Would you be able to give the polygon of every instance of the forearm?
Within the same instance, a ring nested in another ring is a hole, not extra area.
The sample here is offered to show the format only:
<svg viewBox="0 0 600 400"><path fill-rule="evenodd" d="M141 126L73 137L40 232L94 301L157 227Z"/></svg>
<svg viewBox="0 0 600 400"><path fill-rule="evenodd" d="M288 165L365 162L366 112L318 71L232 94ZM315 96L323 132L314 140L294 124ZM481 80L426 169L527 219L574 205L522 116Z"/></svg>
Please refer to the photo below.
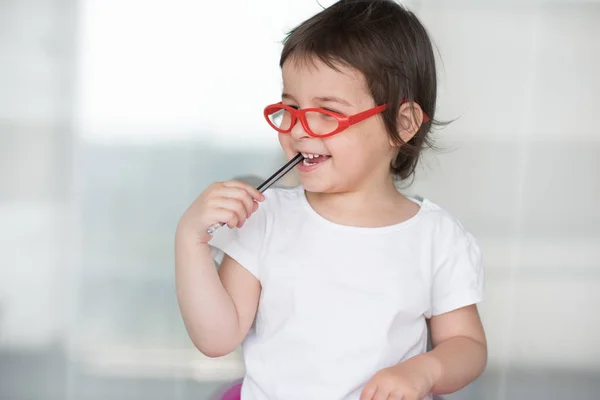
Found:
<svg viewBox="0 0 600 400"><path fill-rule="evenodd" d="M199 350L209 356L218 356L226 354L234 350L242 340L242 336L237 312L233 300L224 287L220 279L208 243L197 243L178 232L175 245L176 281L178 302L185 325L192 341Z"/></svg>
<svg viewBox="0 0 600 400"><path fill-rule="evenodd" d="M436 394L446 394L455 392L472 382L482 373L485 368L487 361L487 350L486 345L471 338L458 336L449 339L439 344L431 351L422 355L428 359L433 377L434 384L431 393Z"/></svg>

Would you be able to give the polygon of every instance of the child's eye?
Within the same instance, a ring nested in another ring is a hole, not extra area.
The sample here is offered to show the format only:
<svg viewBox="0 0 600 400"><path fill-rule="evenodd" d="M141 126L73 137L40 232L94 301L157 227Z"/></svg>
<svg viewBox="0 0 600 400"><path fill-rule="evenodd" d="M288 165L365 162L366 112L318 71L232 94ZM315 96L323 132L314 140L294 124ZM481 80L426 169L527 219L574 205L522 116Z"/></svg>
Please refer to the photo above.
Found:
<svg viewBox="0 0 600 400"><path fill-rule="evenodd" d="M321 117L321 118L326 119L335 119L335 117L329 114L321 113L319 113Z"/></svg>
<svg viewBox="0 0 600 400"><path fill-rule="evenodd" d="M327 108L323 108L324 110L332 112L336 114L344 115L342 114L344 113L339 112L339 111Z"/></svg>

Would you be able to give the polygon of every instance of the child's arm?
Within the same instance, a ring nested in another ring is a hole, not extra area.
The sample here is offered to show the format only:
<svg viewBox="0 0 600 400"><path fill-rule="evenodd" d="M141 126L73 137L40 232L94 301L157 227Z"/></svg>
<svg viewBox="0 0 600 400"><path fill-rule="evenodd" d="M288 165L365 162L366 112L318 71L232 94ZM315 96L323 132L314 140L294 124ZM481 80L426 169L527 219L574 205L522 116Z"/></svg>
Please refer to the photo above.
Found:
<svg viewBox="0 0 600 400"><path fill-rule="evenodd" d="M476 305L471 305L443 314L431 317L430 328L434 350L409 359L404 362L381 371L365 386L360 400L369 400L383 398L388 395L407 400L422 400L428 393L439 394L446 394L455 392L475 380L484 370L487 360L487 347L485 335Z"/></svg>
<svg viewBox="0 0 600 400"><path fill-rule="evenodd" d="M191 243L185 244L181 240L178 244L176 274L177 294L182 317L191 340L202 353L210 357L219 357L229 354L239 346L247 334L255 315L261 288L259 281L236 261L226 256L217 271L208 245Z"/></svg>
<svg viewBox="0 0 600 400"><path fill-rule="evenodd" d="M225 221L230 228L239 227L258 207L257 201L261 201L265 198L252 187L238 182L226 182L212 185L194 202L182 217L177 228L175 243L176 282L178 302L187 331L194 345L204 354L211 357L223 356L235 350L244 339L253 321L256 311L261 288L258 279L233 259L226 256L217 270L208 242L211 238L206 233L206 229L216 222Z"/></svg>
<svg viewBox="0 0 600 400"><path fill-rule="evenodd" d="M483 371L487 362L487 344L484 331L476 305L471 305L447 313L431 317L430 326L433 350L426 354L432 361L432 369L434 373L432 393L437 394L453 393L475 380Z"/></svg>

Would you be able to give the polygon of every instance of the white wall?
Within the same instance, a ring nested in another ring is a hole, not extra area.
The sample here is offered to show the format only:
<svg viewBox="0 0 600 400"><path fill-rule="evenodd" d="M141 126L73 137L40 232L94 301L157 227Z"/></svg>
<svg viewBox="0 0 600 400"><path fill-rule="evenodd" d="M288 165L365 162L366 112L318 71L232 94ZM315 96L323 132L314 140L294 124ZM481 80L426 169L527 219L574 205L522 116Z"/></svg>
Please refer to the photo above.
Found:
<svg viewBox="0 0 600 400"><path fill-rule="evenodd" d="M478 235L487 264L487 300L482 308L490 344L491 364L600 369L600 319L597 312L600 301L600 192L600 133L596 120L596 110L600 105L600 4L554 2L505 5L500 2L425 2L420 5L419 14L433 35L443 58L440 115L447 118L461 117L458 121L439 133L440 143L453 147L451 151L430 159L430 169L415 188L449 207Z"/></svg>
<svg viewBox="0 0 600 400"><path fill-rule="evenodd" d="M73 90L74 54L73 30L75 17L75 2L31 0L4 2L0 5L0 249L0 346L21 347L44 346L60 340L66 330L65 308L69 299L64 295L70 291L68 234L70 193L71 153L73 142L71 99Z"/></svg>

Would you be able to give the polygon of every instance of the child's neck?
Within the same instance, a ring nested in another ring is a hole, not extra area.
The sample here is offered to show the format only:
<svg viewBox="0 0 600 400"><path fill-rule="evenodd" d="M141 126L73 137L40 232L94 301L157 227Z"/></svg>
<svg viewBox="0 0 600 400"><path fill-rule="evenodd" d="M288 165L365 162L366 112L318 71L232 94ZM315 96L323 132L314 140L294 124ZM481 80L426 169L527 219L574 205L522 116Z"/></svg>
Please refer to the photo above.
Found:
<svg viewBox="0 0 600 400"><path fill-rule="evenodd" d="M413 217L419 211L419 206L401 194L394 185L393 178L385 184L360 190L329 193L306 192L307 200L316 212L332 222L343 225L365 227L382 227L401 223Z"/></svg>

